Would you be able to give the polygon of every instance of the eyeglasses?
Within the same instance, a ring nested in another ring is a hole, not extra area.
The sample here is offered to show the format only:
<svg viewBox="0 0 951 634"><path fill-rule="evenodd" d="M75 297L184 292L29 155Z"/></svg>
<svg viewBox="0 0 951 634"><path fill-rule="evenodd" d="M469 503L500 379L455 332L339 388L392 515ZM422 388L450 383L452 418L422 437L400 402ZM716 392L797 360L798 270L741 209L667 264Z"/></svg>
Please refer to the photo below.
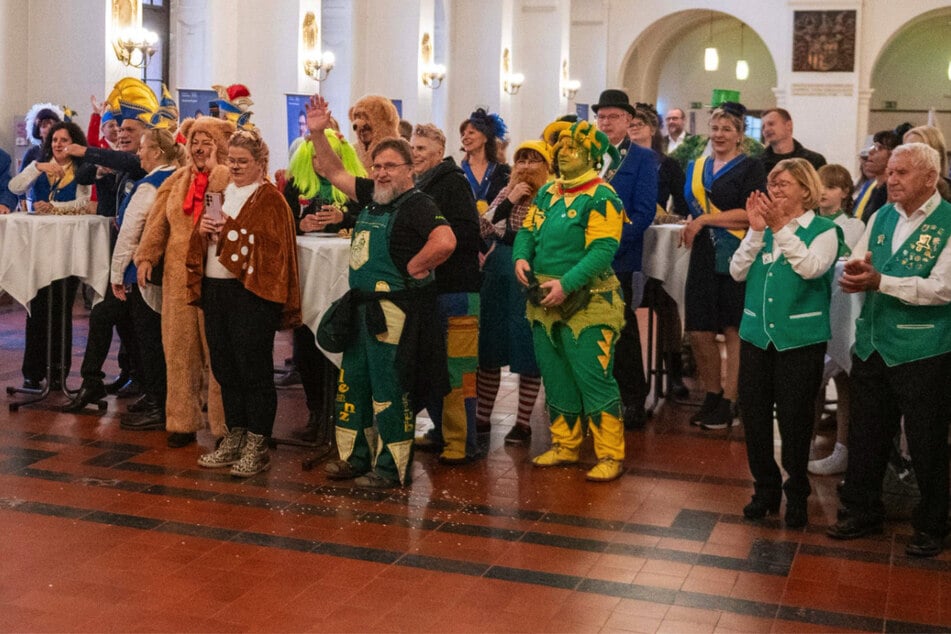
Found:
<svg viewBox="0 0 951 634"><path fill-rule="evenodd" d="M628 125L629 129L633 129L638 130L643 128L646 127L646 124L642 122L638 121L635 120Z"/></svg>
<svg viewBox="0 0 951 634"><path fill-rule="evenodd" d="M597 121L616 121L622 118L624 115L620 113L600 114L600 112L597 116Z"/></svg>
<svg viewBox="0 0 951 634"><path fill-rule="evenodd" d="M793 181L776 180L772 180L767 183L767 187L771 189L787 190L797 184Z"/></svg>
<svg viewBox="0 0 951 634"><path fill-rule="evenodd" d="M370 166L371 173L378 173L383 172L390 173L399 167L408 165L408 163L387 163L383 164L374 164Z"/></svg>
<svg viewBox="0 0 951 634"><path fill-rule="evenodd" d="M515 161L515 165L524 164L540 164L546 162L542 159L532 158L521 158Z"/></svg>

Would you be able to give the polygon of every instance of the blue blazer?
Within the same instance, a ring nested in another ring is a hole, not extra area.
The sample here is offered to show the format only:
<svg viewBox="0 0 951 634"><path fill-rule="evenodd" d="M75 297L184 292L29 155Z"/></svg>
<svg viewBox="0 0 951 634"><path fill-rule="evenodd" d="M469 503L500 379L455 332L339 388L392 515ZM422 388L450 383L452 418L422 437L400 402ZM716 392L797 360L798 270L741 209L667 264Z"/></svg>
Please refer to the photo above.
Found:
<svg viewBox="0 0 951 634"><path fill-rule="evenodd" d="M633 144L628 147L626 156L610 182L622 201L630 223L623 226L620 244L612 265L613 269L619 273L640 271L642 266L643 237L646 230L652 223L656 214L658 179L657 164L652 150Z"/></svg>

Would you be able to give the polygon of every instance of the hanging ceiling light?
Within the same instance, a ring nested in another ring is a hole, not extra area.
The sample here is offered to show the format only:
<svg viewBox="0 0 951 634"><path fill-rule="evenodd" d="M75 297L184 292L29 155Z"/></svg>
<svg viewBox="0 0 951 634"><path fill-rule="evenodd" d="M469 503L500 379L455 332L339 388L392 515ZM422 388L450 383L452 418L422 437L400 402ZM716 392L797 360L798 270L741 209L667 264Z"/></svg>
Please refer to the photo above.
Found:
<svg viewBox="0 0 951 634"><path fill-rule="evenodd" d="M745 51L744 42L744 38L745 24L741 23L741 50L740 59L737 60L735 74L737 80L744 81L748 79L749 75L749 66L745 58L744 49Z"/></svg>
<svg viewBox="0 0 951 634"><path fill-rule="evenodd" d="M713 19L711 15L709 27L708 45L705 49L704 58L704 69L709 72L718 70L719 62L718 51L713 45L713 30L712 32Z"/></svg>

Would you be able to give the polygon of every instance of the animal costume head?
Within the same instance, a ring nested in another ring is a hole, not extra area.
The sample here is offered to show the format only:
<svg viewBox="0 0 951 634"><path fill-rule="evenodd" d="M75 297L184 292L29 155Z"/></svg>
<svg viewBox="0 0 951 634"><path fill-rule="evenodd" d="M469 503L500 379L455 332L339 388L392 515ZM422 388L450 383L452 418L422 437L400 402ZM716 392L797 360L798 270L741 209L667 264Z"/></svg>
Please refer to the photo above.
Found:
<svg viewBox="0 0 951 634"><path fill-rule="evenodd" d="M253 113L248 109L255 103L251 100L249 88L242 84L233 84L229 86L215 85L211 86L218 94L219 99L214 102L218 105L220 112L224 118L233 123L239 128L247 128L251 126L250 118Z"/></svg>
<svg viewBox="0 0 951 634"><path fill-rule="evenodd" d="M358 141L354 144L357 154L364 166L368 169L372 162L372 151L380 140L390 137L399 137L399 115L395 106L388 98L377 95L367 95L356 101L349 110L348 114Z"/></svg>
<svg viewBox="0 0 951 634"><path fill-rule="evenodd" d="M235 124L230 121L208 117L201 117L197 119L189 118L181 123L180 132L187 140L187 157L191 158L191 144L195 134L202 132L209 135L214 140L216 147L216 161L218 165L226 165L228 150L228 140L235 131Z"/></svg>
<svg viewBox="0 0 951 634"><path fill-rule="evenodd" d="M129 76L118 81L105 101L119 122L126 119L136 119L148 128L168 128L168 120L156 116L159 109L159 103L153 91L141 80Z"/></svg>
<svg viewBox="0 0 951 634"><path fill-rule="evenodd" d="M40 122L44 120L50 120L55 123L63 120L63 111L61 107L51 103L39 103L33 105L25 117L26 134L31 144L36 145L42 145L42 139L40 135Z"/></svg>
<svg viewBox="0 0 951 634"><path fill-rule="evenodd" d="M559 163L558 153L567 148L577 147L581 148L587 152L587 164L594 169L600 169L605 165L604 156L608 156L610 161L607 166L617 166L621 160L617 150L610 142L607 136L594 125L587 121L580 121L573 123L565 121L557 121L548 125L544 131L542 136L549 144L554 162ZM577 175L565 174L565 178L572 178Z"/></svg>

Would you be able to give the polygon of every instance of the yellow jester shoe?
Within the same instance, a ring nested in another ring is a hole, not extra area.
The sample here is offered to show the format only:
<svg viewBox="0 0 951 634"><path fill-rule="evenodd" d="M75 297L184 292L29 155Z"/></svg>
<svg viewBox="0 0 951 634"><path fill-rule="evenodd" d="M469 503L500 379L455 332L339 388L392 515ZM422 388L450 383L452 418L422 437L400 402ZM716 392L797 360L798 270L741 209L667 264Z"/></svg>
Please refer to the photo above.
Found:
<svg viewBox="0 0 951 634"><path fill-rule="evenodd" d="M587 473L586 480L597 482L606 482L614 480L620 477L624 471L623 462L611 458L604 457L600 459L598 463Z"/></svg>
<svg viewBox="0 0 951 634"><path fill-rule="evenodd" d="M553 443L552 447L532 460L533 464L537 467L547 467L577 463L579 455L577 450L568 449L557 443Z"/></svg>

